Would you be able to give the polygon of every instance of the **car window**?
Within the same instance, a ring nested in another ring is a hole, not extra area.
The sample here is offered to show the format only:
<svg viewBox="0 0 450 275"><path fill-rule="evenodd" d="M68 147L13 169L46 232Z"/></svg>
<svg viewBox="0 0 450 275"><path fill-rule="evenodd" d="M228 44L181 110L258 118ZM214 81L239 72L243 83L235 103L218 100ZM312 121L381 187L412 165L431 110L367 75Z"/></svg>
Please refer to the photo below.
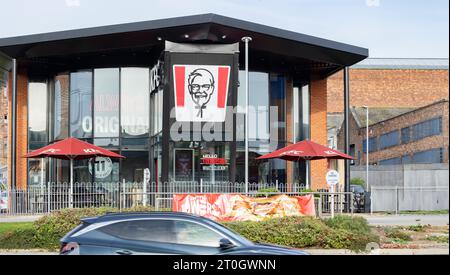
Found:
<svg viewBox="0 0 450 275"><path fill-rule="evenodd" d="M167 220L135 220L131 221L120 222L103 227L98 230L103 232L123 239L144 241L167 242L173 242L174 235L173 230L173 221Z"/></svg>
<svg viewBox="0 0 450 275"><path fill-rule="evenodd" d="M176 243L178 244L191 245L213 247L219 247L220 240L224 237L209 228L199 224L191 222L185 221L175 221L175 225L174 229L176 237Z"/></svg>

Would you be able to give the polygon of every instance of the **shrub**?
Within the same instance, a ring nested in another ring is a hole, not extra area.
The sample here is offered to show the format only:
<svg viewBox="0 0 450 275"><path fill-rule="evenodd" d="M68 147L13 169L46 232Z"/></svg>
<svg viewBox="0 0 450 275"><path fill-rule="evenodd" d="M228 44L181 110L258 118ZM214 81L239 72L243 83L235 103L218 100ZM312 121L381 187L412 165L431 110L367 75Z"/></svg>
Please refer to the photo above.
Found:
<svg viewBox="0 0 450 275"><path fill-rule="evenodd" d="M223 224L252 241L263 243L269 243L288 246L299 248L313 247L330 248L334 248L338 249L343 248L358 251L364 250L369 242L379 242L379 238L368 229L367 232L361 233L362 230L358 230L348 225L353 218L349 217L344 224L337 222L332 222L333 226L327 226L328 221L309 217L285 217L256 222L251 221L239 222L228 222ZM356 224L363 224L360 219L356 219Z"/></svg>
<svg viewBox="0 0 450 275"><path fill-rule="evenodd" d="M37 247L46 248L55 248L59 247L59 240L72 229L81 223L81 218L100 216L110 212L118 212L119 210L115 208L93 208L71 209L66 209L54 212L41 218L34 223L34 228L36 233L34 242ZM150 211L152 208L140 206L135 208L125 209L121 212L143 212Z"/></svg>
<svg viewBox="0 0 450 275"><path fill-rule="evenodd" d="M354 217L339 215L341 216L336 216L333 218L329 218L324 220L325 224L326 224L330 227L336 229L341 229L352 232L357 233L363 234L367 234L371 232L371 229L366 219L365 219L361 217Z"/></svg>
<svg viewBox="0 0 450 275"><path fill-rule="evenodd" d="M392 228L388 227L384 229L386 236L386 237L390 238L393 242L400 243L411 241L412 241L412 237L408 234L405 232L404 232L398 228Z"/></svg>
<svg viewBox="0 0 450 275"><path fill-rule="evenodd" d="M440 243L449 243L449 237L448 235L444 236L445 235L442 235L438 236L428 236L426 239L426 240Z"/></svg>
<svg viewBox="0 0 450 275"><path fill-rule="evenodd" d="M407 227L406 226L406 230L417 232L425 232L427 228L431 227L428 225L412 225Z"/></svg>
<svg viewBox="0 0 450 275"><path fill-rule="evenodd" d="M264 188L257 191L256 197L269 197L277 195L279 192L279 190L275 188Z"/></svg>
<svg viewBox="0 0 450 275"><path fill-rule="evenodd" d="M363 187L364 189L365 187L365 183L364 179L360 178L353 178L350 180L350 184L353 185L358 185Z"/></svg>
<svg viewBox="0 0 450 275"><path fill-rule="evenodd" d="M0 249L29 249L37 248L34 242L35 232L34 228L25 228L23 229L16 229L13 231L4 232L4 233L0 235Z"/></svg>

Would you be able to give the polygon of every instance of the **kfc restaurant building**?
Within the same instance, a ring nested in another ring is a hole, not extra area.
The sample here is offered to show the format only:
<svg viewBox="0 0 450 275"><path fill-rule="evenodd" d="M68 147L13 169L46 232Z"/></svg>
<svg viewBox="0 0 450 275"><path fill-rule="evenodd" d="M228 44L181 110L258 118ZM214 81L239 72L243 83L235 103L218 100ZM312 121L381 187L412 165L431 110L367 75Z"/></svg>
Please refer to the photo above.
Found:
<svg viewBox="0 0 450 275"><path fill-rule="evenodd" d="M314 189L325 188L326 161L296 164L278 160L266 162L256 161L257 157L301 140L308 139L327 145L327 77L366 58L369 50L363 48L212 14L201 15L0 39L0 58L8 69L9 111L9 152L8 156L9 184L21 189L44 182L67 182L69 178L69 163L64 160L28 160L21 157L26 153L67 137L74 137L114 151L126 157L122 160L101 159L76 161L74 168L75 182L142 182L145 169L149 168L151 181L159 184L203 181L216 184L245 181L245 137L244 116L246 108L245 45L241 40L246 36L253 38L249 45L249 101L248 162L249 183L269 183L308 185ZM343 85L342 92L348 93L348 85Z"/></svg>

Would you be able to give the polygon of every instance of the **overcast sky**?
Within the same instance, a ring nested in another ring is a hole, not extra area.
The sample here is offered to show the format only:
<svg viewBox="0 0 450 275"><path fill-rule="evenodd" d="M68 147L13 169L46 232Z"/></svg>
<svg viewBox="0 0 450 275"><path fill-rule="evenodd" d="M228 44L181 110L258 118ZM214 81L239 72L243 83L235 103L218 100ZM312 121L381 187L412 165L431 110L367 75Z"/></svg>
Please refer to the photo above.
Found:
<svg viewBox="0 0 450 275"><path fill-rule="evenodd" d="M214 13L294 31L369 48L371 57L418 57L425 58L440 57L449 58L449 0L443 0L183 0L30 0L0 0L2 9L0 37L5 37L123 23L189 15L207 13Z"/></svg>

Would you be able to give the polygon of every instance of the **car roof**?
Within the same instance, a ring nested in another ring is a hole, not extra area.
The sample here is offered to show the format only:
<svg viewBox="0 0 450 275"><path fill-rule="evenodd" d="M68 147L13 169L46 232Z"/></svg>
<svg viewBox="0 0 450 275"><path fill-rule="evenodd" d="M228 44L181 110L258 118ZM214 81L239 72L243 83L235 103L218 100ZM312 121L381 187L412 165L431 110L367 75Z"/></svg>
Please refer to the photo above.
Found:
<svg viewBox="0 0 450 275"><path fill-rule="evenodd" d="M202 220L208 220L202 217L187 213L177 212L115 212L113 213L108 213L104 215L96 217L93 217L82 219L82 221L89 223L101 222L106 221L110 221L126 219L143 218L182 218Z"/></svg>

